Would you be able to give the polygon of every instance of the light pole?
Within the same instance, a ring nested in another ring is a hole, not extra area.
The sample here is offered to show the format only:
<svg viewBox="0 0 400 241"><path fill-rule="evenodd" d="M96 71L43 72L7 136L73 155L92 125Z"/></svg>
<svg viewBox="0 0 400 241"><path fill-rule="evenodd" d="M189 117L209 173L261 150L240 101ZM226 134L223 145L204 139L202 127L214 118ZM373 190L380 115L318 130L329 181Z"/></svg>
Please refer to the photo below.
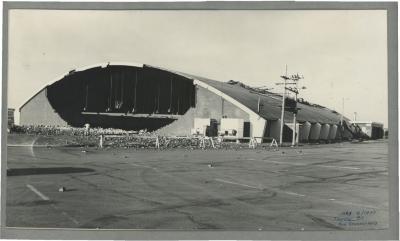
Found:
<svg viewBox="0 0 400 241"><path fill-rule="evenodd" d="M344 130L345 129L343 124L344 120L344 116L345 104L345 100L349 100L349 98L342 97L342 109L340 122L342 134L342 138L343 140Z"/></svg>

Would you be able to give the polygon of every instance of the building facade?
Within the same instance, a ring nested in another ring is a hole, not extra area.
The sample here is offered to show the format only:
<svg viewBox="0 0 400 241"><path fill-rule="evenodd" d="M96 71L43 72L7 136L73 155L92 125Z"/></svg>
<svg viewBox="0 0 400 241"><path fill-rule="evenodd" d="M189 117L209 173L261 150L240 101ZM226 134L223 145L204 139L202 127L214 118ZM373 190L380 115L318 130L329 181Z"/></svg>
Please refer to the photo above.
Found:
<svg viewBox="0 0 400 241"><path fill-rule="evenodd" d="M195 127L196 119L208 119L209 127L214 126L220 132L233 132L238 133L244 137L262 137L279 139L280 127L281 105L282 97L276 94L268 92L261 92L235 81L221 82L201 77L148 65L136 64L106 63L73 70L47 85L23 104L20 108L20 125L39 125L83 127L87 122L91 127L116 128L131 130L147 129L165 135L190 135L200 127ZM360 134L360 130L355 127L347 118L343 118L339 113L321 106L301 101L298 105L300 109L297 115L297 138L300 142L319 141L331 141L347 138L353 138ZM286 111L283 137L286 142L291 140L294 126L292 113ZM237 130L231 130L226 123L243 123L229 125L238 125Z"/></svg>

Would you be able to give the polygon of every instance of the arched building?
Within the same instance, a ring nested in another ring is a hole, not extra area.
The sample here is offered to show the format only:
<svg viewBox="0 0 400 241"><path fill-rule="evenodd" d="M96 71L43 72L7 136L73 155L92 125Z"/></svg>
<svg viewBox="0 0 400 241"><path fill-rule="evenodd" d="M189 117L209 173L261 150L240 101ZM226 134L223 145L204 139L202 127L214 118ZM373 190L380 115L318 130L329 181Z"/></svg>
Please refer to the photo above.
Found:
<svg viewBox="0 0 400 241"><path fill-rule="evenodd" d="M83 127L86 122L95 127L108 127L135 130L143 129L154 130L166 135L190 135L194 128L196 120L208 119L219 125L225 120L239 120L243 136L258 137L268 137L279 139L281 108L282 97L273 93L261 93L236 81L222 82L148 65L120 63L106 63L73 70L45 86L20 107L20 125L42 125ZM351 125L346 117L341 123L341 114L321 106L303 102L298 104L299 110L297 117L299 133L298 138L301 142L316 141L321 140L328 141L344 138L353 138L357 131L356 127ZM284 140L291 141L293 113L285 112Z"/></svg>

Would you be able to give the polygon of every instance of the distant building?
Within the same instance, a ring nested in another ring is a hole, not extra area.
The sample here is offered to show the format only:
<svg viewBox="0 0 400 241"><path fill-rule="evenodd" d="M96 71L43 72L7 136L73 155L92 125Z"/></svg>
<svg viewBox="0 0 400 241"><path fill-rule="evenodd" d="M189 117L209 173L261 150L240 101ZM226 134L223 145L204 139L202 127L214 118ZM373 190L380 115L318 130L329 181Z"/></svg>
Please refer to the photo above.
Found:
<svg viewBox="0 0 400 241"><path fill-rule="evenodd" d="M384 131L383 124L381 123L370 121L352 121L352 123L358 125L365 134L367 134L370 139L382 139L384 136Z"/></svg>
<svg viewBox="0 0 400 241"><path fill-rule="evenodd" d="M212 136L218 133L234 136L238 138L255 137L273 138L278 140L280 136L280 125L282 96L269 92L261 92L256 89L237 81L221 82L197 76L143 64L107 63L73 70L45 86L37 93L28 99L20 108L20 125L42 125L83 127L87 122L91 127L118 128L129 130L137 130L146 129L150 131L156 131L163 135L190 135L194 133L207 133ZM297 115L298 138L300 142L325 141L331 141L356 138L360 134L358 129L350 123L348 118L343 117L335 111L322 106L298 100L297 106L300 110ZM285 125L283 129L283 141L292 141L293 115L290 111L285 111Z"/></svg>
<svg viewBox="0 0 400 241"><path fill-rule="evenodd" d="M10 127L14 125L15 123L14 119L14 115L15 109L13 108L8 108L8 127Z"/></svg>

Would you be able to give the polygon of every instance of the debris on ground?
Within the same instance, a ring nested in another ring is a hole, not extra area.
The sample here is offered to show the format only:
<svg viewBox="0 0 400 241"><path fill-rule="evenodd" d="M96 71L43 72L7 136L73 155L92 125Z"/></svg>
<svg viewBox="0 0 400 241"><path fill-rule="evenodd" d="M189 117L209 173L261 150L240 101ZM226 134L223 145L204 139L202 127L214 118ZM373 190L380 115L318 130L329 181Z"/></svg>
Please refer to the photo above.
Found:
<svg viewBox="0 0 400 241"><path fill-rule="evenodd" d="M143 149L172 149L177 148L191 150L202 148L210 150L213 149L221 149L238 151L248 148L248 142L244 141L238 143L230 141L221 141L221 138L217 137L189 136L158 136L156 132L151 132L146 129L135 131L131 131L120 129L92 127L89 130L84 127L67 127L40 125L31 125L23 126L13 125L9 132L13 134L23 134L47 137L46 141L52 145L56 145L79 146L83 148L87 147L110 148L121 148L126 149L130 148ZM257 153L264 151L279 151L279 149L270 147L267 143L260 143L258 149Z"/></svg>
<svg viewBox="0 0 400 241"><path fill-rule="evenodd" d="M61 192L65 192L66 190L66 188L64 187L60 187L58 191Z"/></svg>

